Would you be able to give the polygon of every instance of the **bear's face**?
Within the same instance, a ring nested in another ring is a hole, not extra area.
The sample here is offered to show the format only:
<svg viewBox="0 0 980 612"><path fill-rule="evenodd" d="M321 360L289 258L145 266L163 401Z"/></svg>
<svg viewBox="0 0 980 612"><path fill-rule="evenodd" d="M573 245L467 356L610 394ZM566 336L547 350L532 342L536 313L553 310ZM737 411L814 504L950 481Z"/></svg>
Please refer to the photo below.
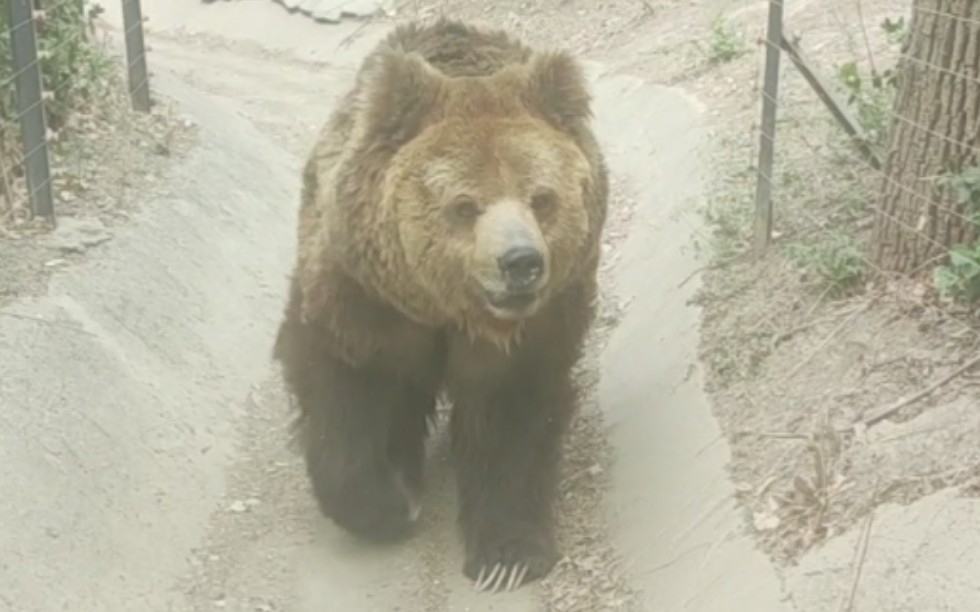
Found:
<svg viewBox="0 0 980 612"><path fill-rule="evenodd" d="M387 242L373 249L399 260L402 278L380 280L381 289L419 320L455 320L478 334L488 327L505 334L534 313L593 256L604 203L595 202L597 171L575 139L590 118L589 97L577 65L565 54L533 55L527 63L508 66L490 76L448 78L419 56L394 53L378 55L364 77L356 137L363 152L383 161L371 226L387 228L371 238Z"/></svg>
<svg viewBox="0 0 980 612"><path fill-rule="evenodd" d="M473 320L486 314L502 322L518 320L534 314L553 288L561 285L586 250L590 230L589 219L583 196L583 187L590 179L590 165L571 139L532 117L491 116L474 119L451 119L434 125L398 152L388 178L394 217L398 219L398 235L409 269L414 270L430 295L450 311L448 315Z"/></svg>

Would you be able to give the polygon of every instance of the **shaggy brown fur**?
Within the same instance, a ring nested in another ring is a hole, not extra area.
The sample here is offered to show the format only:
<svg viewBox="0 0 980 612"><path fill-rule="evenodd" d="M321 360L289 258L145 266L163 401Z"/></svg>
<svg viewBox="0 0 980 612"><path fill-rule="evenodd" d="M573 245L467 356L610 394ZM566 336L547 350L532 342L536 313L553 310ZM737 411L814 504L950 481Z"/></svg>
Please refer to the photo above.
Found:
<svg viewBox="0 0 980 612"><path fill-rule="evenodd" d="M552 519L562 438L576 403L570 374L593 316L600 233L606 216L607 182L604 160L590 127L590 97L578 64L567 54L535 52L503 33L445 20L399 27L365 59L352 89L329 119L305 167L299 227L299 252L288 303L274 351L300 409L299 426L310 479L322 512L343 527L364 537L391 538L405 533L415 517L422 488L424 441L437 396L443 392L452 404L451 435L458 480L466 575L474 579L497 566L518 584L545 575L557 559ZM507 267L513 253L537 256Z"/></svg>

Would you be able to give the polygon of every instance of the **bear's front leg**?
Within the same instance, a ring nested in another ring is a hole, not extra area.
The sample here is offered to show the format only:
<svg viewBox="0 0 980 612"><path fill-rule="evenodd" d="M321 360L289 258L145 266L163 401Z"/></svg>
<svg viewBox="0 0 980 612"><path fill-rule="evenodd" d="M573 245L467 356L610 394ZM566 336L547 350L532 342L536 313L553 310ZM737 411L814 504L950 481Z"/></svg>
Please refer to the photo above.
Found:
<svg viewBox="0 0 980 612"><path fill-rule="evenodd" d="M274 354L281 363L285 381L299 408L297 429L314 495L322 514L350 533L371 540L391 540L405 535L419 514L427 421L435 411L435 394L431 384L426 384L397 367L399 363L426 362L422 354L413 360L376 358L355 364L339 357L335 337L328 328L317 322L305 323L297 315L298 294L296 287L278 334ZM367 323L348 317L344 329L391 329L378 324L383 318L375 314ZM355 312L373 314L361 305Z"/></svg>
<svg viewBox="0 0 980 612"><path fill-rule="evenodd" d="M454 407L451 425L452 444L456 468L460 509L459 518L465 546L464 572L480 590L509 590L546 575L558 560L554 529L554 508L558 482L562 441L573 406L573 394L567 369L555 364L538 363L523 369L518 362L515 367L505 367L495 376L493 366L483 370L484 380L478 375L463 381L458 378L450 384Z"/></svg>
<svg viewBox="0 0 980 612"><path fill-rule="evenodd" d="M322 359L315 374L317 381L296 393L303 414L299 423L307 472L321 512L350 533L371 540L391 540L405 535L419 513L425 430L425 416L434 399L382 372L353 368L335 359Z"/></svg>

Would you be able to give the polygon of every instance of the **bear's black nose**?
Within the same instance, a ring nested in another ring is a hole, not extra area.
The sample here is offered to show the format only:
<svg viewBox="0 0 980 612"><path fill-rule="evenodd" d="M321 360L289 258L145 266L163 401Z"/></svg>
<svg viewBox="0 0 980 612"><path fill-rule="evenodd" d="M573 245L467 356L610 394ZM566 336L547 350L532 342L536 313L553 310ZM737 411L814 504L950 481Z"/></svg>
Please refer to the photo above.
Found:
<svg viewBox="0 0 980 612"><path fill-rule="evenodd" d="M544 259L542 255L537 249L522 246L512 248L498 258L498 264L508 283L519 288L529 285L536 281L541 274L544 264Z"/></svg>

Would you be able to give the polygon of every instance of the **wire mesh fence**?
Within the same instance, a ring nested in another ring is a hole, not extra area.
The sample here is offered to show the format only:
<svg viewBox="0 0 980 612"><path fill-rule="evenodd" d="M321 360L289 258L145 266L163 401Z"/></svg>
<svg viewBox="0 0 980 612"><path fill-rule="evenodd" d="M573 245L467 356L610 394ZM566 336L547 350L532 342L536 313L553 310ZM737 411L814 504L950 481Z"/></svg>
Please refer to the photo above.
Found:
<svg viewBox="0 0 980 612"><path fill-rule="evenodd" d="M964 0L917 0L904 7L860 0L828 3L826 29L795 34L783 0L771 0L765 43L767 53L760 124L754 233L756 254L764 254L772 237L794 232L794 253L839 287L873 277L923 274L940 294L954 301L980 299L980 76L980 4ZM806 49L819 49L820 64L808 59Z"/></svg>
<svg viewBox="0 0 980 612"><path fill-rule="evenodd" d="M94 21L103 8L83 0L9 0L0 17L0 97L0 169L2 192L0 203L0 226L11 219L42 217L54 219L59 198L56 184L58 176L57 149L74 134L83 132L95 116L104 111L119 83L113 77L114 61L105 47L96 41ZM130 97L133 109L146 112L150 110L149 84L143 36L140 0L122 0Z"/></svg>
<svg viewBox="0 0 980 612"><path fill-rule="evenodd" d="M720 189L704 206L713 248L711 265L705 266L701 355L715 412L732 441L731 472L745 492L739 494L761 546L778 561L797 562L818 543L839 537L873 515L878 504L895 501L906 504L977 477L976 431L953 415L959 406L977 406L977 357L980 352L980 310L971 295L980 280L978 257L980 110L980 3L957 0L823 0L819 3L771 0L725 15L736 34L739 24L758 33L759 51L753 63L729 60L729 75L715 75L705 89L721 89L734 100L721 103ZM712 33L714 50L726 50L734 35ZM846 609L854 590L844 590L836 607ZM733 99L744 90L751 104Z"/></svg>

